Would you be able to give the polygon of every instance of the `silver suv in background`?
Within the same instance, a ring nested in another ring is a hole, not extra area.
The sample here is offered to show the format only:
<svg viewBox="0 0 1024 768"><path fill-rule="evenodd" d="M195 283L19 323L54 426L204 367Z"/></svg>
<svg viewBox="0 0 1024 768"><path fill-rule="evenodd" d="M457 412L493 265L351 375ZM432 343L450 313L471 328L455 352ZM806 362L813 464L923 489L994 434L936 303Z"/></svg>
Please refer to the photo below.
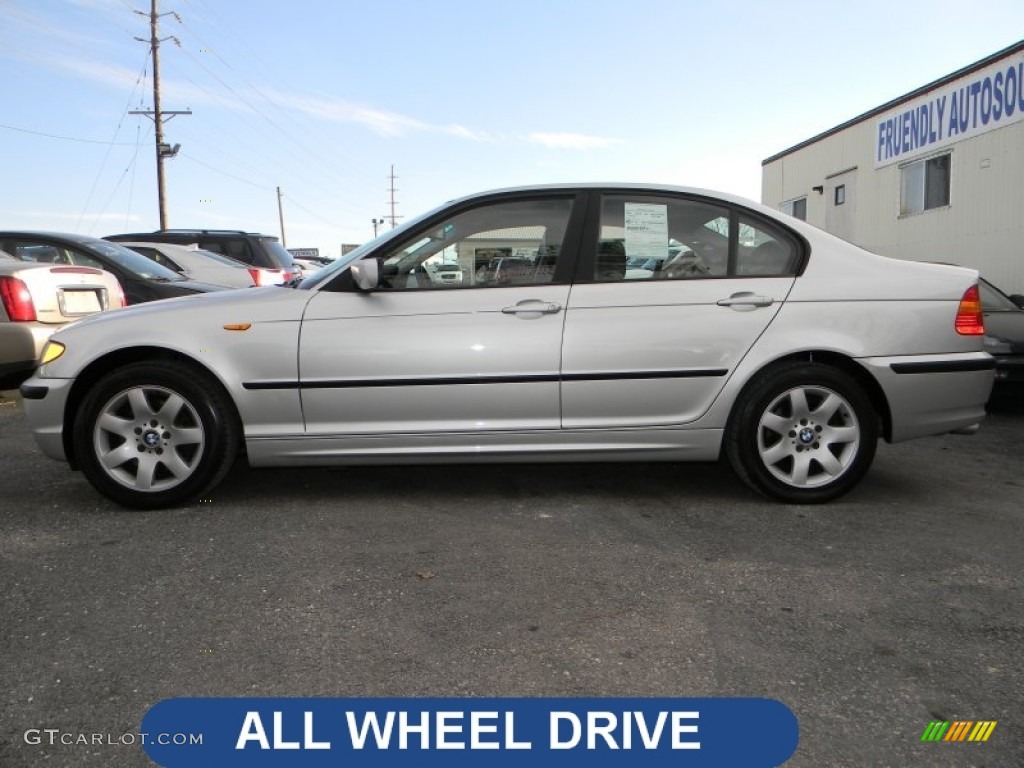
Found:
<svg viewBox="0 0 1024 768"><path fill-rule="evenodd" d="M257 285L280 284L302 276L300 270L294 262L291 254L284 248L276 237L272 236L235 230L177 229L167 229L146 233L131 233L108 235L104 239L116 242L159 242L183 245L194 245L201 249L224 255L258 269L253 275Z"/></svg>
<svg viewBox="0 0 1024 768"><path fill-rule="evenodd" d="M231 288L250 287L260 284L259 268L252 267L222 254L200 249L196 246L186 246L169 243L152 243L128 241L122 241L120 244L188 278Z"/></svg>

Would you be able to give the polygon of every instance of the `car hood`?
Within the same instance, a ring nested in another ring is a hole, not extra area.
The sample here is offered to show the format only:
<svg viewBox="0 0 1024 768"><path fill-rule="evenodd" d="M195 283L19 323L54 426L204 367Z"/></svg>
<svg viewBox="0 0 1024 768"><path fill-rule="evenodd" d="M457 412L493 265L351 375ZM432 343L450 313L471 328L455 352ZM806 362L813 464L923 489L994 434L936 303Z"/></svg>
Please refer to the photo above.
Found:
<svg viewBox="0 0 1024 768"><path fill-rule="evenodd" d="M153 327L168 323L174 324L201 316L226 323L250 323L295 320L299 318L305 305L315 294L276 286L271 287L228 290L218 287L213 291L152 301L94 315L74 323L59 334L88 332L102 325L115 324L130 325L134 327ZM189 311L183 315L183 310L187 307Z"/></svg>
<svg viewBox="0 0 1024 768"><path fill-rule="evenodd" d="M1011 352L1015 354L1024 354L1024 311L1002 311L998 312L986 312L984 318L986 336L1010 344Z"/></svg>

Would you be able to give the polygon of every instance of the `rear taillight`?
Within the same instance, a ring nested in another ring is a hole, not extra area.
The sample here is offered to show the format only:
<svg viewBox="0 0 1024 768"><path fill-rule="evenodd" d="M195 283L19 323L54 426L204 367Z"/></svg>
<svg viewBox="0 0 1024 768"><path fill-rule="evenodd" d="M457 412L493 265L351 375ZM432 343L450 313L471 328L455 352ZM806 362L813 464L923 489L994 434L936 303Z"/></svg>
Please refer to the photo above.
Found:
<svg viewBox="0 0 1024 768"><path fill-rule="evenodd" d="M259 268L251 267L248 270L256 286L279 285L287 280L287 276L284 270L278 269Z"/></svg>
<svg viewBox="0 0 1024 768"><path fill-rule="evenodd" d="M37 319L35 307L30 293L24 282L17 278L6 276L0 276L0 299L10 320L24 322L33 321Z"/></svg>
<svg viewBox="0 0 1024 768"><path fill-rule="evenodd" d="M960 301L955 321L956 332L961 335L985 335L983 309L980 298L979 290L977 285L972 285L964 294Z"/></svg>

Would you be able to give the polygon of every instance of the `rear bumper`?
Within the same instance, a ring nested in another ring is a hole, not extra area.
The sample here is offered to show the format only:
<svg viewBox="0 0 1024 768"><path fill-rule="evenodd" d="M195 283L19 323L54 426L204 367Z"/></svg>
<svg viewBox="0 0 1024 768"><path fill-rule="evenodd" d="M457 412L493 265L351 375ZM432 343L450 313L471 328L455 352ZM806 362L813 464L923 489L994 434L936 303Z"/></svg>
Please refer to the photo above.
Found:
<svg viewBox="0 0 1024 768"><path fill-rule="evenodd" d="M985 352L870 358L859 359L881 386L889 403L892 416L891 442L896 442L931 435L968 430L985 418L985 406L993 386L995 360Z"/></svg>
<svg viewBox="0 0 1024 768"><path fill-rule="evenodd" d="M62 324L51 324L35 322L1 322L0 328L0 389L8 389L16 387L34 371L43 347L52 334L61 328Z"/></svg>

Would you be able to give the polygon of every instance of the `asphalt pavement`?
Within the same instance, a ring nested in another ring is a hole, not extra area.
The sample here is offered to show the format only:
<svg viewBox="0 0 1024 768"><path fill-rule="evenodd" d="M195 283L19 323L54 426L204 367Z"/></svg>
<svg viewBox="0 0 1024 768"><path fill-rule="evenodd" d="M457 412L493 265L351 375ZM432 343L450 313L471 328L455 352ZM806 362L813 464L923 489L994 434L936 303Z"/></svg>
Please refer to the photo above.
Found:
<svg viewBox="0 0 1024 768"><path fill-rule="evenodd" d="M180 696L475 697L772 697L791 707L800 724L800 746L786 766L1024 766L1024 602L1020 582L1024 525L1024 409L1014 402L991 415L978 435L936 437L880 448L873 469L853 494L826 506L804 507L770 503L750 493L723 464L522 465L291 470L235 469L210 500L172 511L127 512L96 494L81 475L42 456L31 439L19 401L0 397L0 617L0 766L152 766L137 745L32 743L25 731L52 729L69 734L134 734L153 703ZM998 721L985 743L921 742L932 720Z"/></svg>

